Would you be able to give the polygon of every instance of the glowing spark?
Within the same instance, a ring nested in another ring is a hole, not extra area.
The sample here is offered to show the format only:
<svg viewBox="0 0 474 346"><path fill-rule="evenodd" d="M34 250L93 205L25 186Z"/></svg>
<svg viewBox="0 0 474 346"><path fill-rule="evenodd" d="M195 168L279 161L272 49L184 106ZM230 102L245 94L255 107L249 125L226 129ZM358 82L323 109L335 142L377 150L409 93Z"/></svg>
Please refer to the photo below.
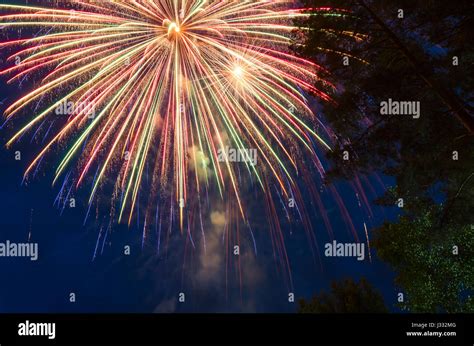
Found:
<svg viewBox="0 0 474 346"><path fill-rule="evenodd" d="M236 66L233 71L233 73L235 77L240 79L241 78L242 78L244 74L244 70L240 66Z"/></svg>

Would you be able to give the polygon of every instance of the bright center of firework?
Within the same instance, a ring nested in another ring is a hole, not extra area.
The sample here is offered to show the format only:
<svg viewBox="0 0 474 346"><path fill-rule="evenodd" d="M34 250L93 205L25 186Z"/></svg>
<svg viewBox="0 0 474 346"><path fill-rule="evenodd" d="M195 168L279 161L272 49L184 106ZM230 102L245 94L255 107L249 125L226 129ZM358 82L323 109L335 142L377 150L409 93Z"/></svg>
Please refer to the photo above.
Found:
<svg viewBox="0 0 474 346"><path fill-rule="evenodd" d="M178 33L180 32L180 27L174 22L172 22L169 27L168 30L168 32L169 34L173 32Z"/></svg>
<svg viewBox="0 0 474 346"><path fill-rule="evenodd" d="M242 67L238 66L236 66L233 71L234 76L239 79L243 77L244 71Z"/></svg>
<svg viewBox="0 0 474 346"><path fill-rule="evenodd" d="M169 21L171 20L166 19L163 23L163 27L164 25L167 29L168 40L174 37L181 32L181 29L179 25L175 22Z"/></svg>

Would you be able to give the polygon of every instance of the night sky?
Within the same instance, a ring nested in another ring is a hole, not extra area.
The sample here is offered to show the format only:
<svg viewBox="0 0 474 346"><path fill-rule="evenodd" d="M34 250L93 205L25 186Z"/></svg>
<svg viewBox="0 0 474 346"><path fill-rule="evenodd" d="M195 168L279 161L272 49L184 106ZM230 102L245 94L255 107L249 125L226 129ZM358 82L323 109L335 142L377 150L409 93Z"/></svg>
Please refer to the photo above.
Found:
<svg viewBox="0 0 474 346"><path fill-rule="evenodd" d="M287 285L277 270L264 229L254 230L257 244L257 256L248 251L248 260L243 264L244 279L241 299L238 278L230 278L226 288L222 262L208 282L193 277L195 273L182 271L184 237L177 233L167 255L158 255L153 245L147 244L142 248L141 231L137 225L115 225L111 244L107 244L102 254L93 259L100 222L91 217L83 224L87 210L79 196L76 208L66 208L63 213L53 205L58 189L51 186L51 173L46 170L28 183L22 185L22 176L29 158L32 154L29 138L25 137L22 143L9 150L2 148L1 157L0 241L25 242L31 230L31 241L39 242L39 259L33 262L25 258L2 258L0 265L1 284L0 289L0 311L5 312L158 312L178 311L207 312L221 311L266 312L290 312L296 310L296 305L287 303ZM295 297L307 297L329 287L331 281L351 277L358 280L363 275L383 293L386 303L391 307L396 291L392 284L393 274L386 265L378 261L372 248L372 264L367 260L359 262L352 258L324 258L321 244L330 241L319 215L312 215L313 225L316 229L322 262L322 271L318 262L314 262L308 240L302 229L293 230L292 235L286 229L286 244L292 269ZM329 208L336 239L349 242L354 241L338 214L337 207L334 202ZM351 189L346 187L342 194L361 237L363 233L360 211ZM378 224L395 212L375 207L373 224ZM187 304L176 304L178 292L186 292ZM11 130L7 127L0 131L3 143L11 134ZM15 150L22 150L22 161L14 161ZM131 245L131 256L123 256L124 245ZM76 293L77 303L69 303L69 292ZM87 191L79 191L78 195L86 201ZM222 257L224 247L215 247ZM2 96L6 92L2 84Z"/></svg>
<svg viewBox="0 0 474 346"><path fill-rule="evenodd" d="M285 242L291 266L294 290L290 289L273 258L267 230L264 224L254 229L257 251L256 256L248 241L242 248L241 258L242 270L242 284L234 273L229 274L226 284L224 249L218 240L208 245L208 252L214 252L213 265L203 267L201 246L187 252L187 258L183 267L185 236L174 228L166 251L162 250L158 253L155 245L146 241L142 244L141 224L136 222L131 225L114 225L112 234L94 258L99 230L105 223L102 215L97 216L93 211L84 224L89 189L84 187L74 194L77 204L75 208L65 208L63 212L53 205L58 192L58 186L51 186L52 177L61 153L55 149L42 164L35 178L22 184L23 173L41 146L41 140L32 140L32 132L26 135L9 150L4 145L17 129L9 123L0 129L0 194L0 241L26 242L31 233L31 241L39 243L39 259L34 262L27 258L0 258L0 312L270 312L296 312L298 303L288 303L288 292L293 291L297 300L329 289L331 281L347 278L359 279L363 276L382 292L387 305L393 312L397 289L393 286L394 274L387 265L378 261L372 248L372 264L367 256L362 263L353 258L324 258L323 245L331 240L320 216L312 212L311 219L318 241L321 264L313 258L307 237L300 225L284 228ZM373 206L374 218L369 220L359 207L353 191L343 182L338 187L360 237L364 241L363 221L367 221L369 230L387 219L394 219L397 210ZM342 219L335 201L323 195L336 238L340 242L353 242L354 240ZM25 92L16 84L6 86L4 77L0 82L0 111ZM383 189L376 179L371 178L376 194L368 193L371 200L383 194ZM179 292L186 292L186 303L178 303ZM131 254L127 256L123 254L125 245L131 245ZM76 303L71 303L68 297L71 292L76 293ZM212 233L219 227L208 224L205 229ZM22 151L21 161L15 160L16 150ZM211 200L211 209L218 209L222 206ZM388 186L391 180L382 177L381 181ZM24 86L31 82L25 79Z"/></svg>

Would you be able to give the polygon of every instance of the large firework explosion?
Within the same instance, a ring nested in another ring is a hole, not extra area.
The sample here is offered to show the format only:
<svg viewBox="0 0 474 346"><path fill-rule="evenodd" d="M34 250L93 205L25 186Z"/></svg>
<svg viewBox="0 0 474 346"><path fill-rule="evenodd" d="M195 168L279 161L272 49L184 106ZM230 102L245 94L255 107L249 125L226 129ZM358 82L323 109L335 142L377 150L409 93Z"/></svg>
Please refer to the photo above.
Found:
<svg viewBox="0 0 474 346"><path fill-rule="evenodd" d="M144 207L144 239L149 225L166 217L191 233L194 228L203 229L202 213L209 201L209 189L215 189L232 211L225 214L242 220L248 225L248 209L243 195L255 186L259 186L268 216L274 247L287 267L286 253L275 200L280 200L286 216L297 215L309 231L313 228L306 215L299 176L320 210L324 207L307 164L311 162L323 178L324 168L317 154L318 149L330 150L331 135L311 110L305 95L315 95L326 102L330 102L327 92L314 87L316 81L329 89L334 87L318 78L319 65L290 54L294 18L312 15L328 16L342 14L332 9L299 9L290 1L193 1L189 0L97 1L55 1L47 7L0 5L0 23L5 33L21 28L26 38L7 40L0 44L1 49L13 48L9 66L0 72L12 82L34 78L33 88L8 107L5 113L8 121L18 118L28 110L34 109L34 117L27 120L8 142L10 147L29 131L48 139L27 169L25 177L36 171L45 156L54 150L64 153L55 173L54 183L64 178L60 194L68 195L72 189L92 181L89 205L93 204L101 188L112 180L112 219L131 221L141 203ZM343 216L349 218L348 213L335 188L330 187ZM241 154L241 160L229 160L229 147ZM258 162L249 161L249 150L256 150ZM295 212L288 211L288 201L293 204ZM328 217L323 215L326 226L330 227ZM362 186L358 182L356 188L362 192Z"/></svg>

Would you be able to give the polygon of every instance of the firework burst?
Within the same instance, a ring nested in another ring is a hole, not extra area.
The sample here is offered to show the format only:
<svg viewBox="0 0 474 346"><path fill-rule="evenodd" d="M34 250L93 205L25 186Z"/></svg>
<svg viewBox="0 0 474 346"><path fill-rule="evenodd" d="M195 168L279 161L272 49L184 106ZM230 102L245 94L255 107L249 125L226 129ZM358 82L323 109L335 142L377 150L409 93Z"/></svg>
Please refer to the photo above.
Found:
<svg viewBox="0 0 474 346"><path fill-rule="evenodd" d="M2 43L3 48L8 45L24 46L14 57L21 57L21 63L3 70L1 74L13 74L10 83L27 74L42 74L41 84L6 109L7 118L11 118L46 94L57 98L17 132L7 144L11 145L24 133L50 116L59 105L73 101L72 114L27 169L27 175L48 151L61 140L75 138L56 171L56 180L83 150L77 187L95 163L101 166L92 190L91 200L108 169L114 166L119 172L120 188L124 189L121 216L128 201L133 211L146 162L151 159L155 164L154 176L159 177L162 185L169 179L174 181L176 202L184 209L190 188L189 161L193 160L196 167L205 156L221 192L227 187L225 176L240 202L235 168L230 163L217 160L218 152L230 145L238 149L256 148L263 162L286 192L282 172L292 182L292 173L286 162L296 169L298 165L288 149L295 146L294 140L311 151L310 136L317 138L322 145L328 146L318 135L294 110L301 110L311 115L302 90L308 90L327 100L327 95L313 87L311 81L317 78L317 66L310 62L291 56L288 52L291 18L305 15L298 9L288 9L288 2L136 1L73 1L74 9L57 9L2 5L1 7L18 13L1 16L2 26L32 26L53 29L36 37ZM261 182L264 169L247 165L248 170ZM190 147L197 147L202 158L186 155ZM161 149L150 158L151 146L156 146ZM196 177L195 183L197 192L203 179ZM239 203L243 215L243 206Z"/></svg>
<svg viewBox="0 0 474 346"><path fill-rule="evenodd" d="M277 194L280 200L295 200L297 213L310 229L310 221L304 217L304 198L294 177L302 174L318 205L323 206L302 158L308 155L323 177L324 169L316 153L317 147L330 150L326 128L312 113L305 96L310 93L325 101L331 101L327 93L314 87L315 82L328 88L334 86L318 78L319 65L290 54L293 19L311 15L334 15L331 9L296 9L291 1L199 1L195 0L101 1L58 1L49 7L1 5L0 24L4 31L20 28L30 34L28 38L2 41L0 49L16 48L8 61L12 62L0 75L9 76L9 83L33 77L35 86L6 109L7 122L20 117L26 109L35 109L34 117L29 119L8 142L9 146L21 139L24 134L34 130L34 137L43 130L48 139L26 171L25 177L36 171L45 156L54 150L64 152L55 173L54 183L64 176L61 192L82 186L93 176L89 205L93 203L99 189L107 181L113 181L112 206L118 201L117 220L127 217L129 223L137 212L140 190L146 197L145 226L164 214L165 204L171 220L178 219L182 230L198 219L202 229L202 195L206 196L211 185L215 186L221 198L227 200L248 225L245 202L242 198L243 171L263 191L277 250L286 258L278 217L272 194ZM245 154L254 149L258 156L258 165L246 160L234 162L224 155L228 147ZM197 209L199 217L192 216Z"/></svg>

